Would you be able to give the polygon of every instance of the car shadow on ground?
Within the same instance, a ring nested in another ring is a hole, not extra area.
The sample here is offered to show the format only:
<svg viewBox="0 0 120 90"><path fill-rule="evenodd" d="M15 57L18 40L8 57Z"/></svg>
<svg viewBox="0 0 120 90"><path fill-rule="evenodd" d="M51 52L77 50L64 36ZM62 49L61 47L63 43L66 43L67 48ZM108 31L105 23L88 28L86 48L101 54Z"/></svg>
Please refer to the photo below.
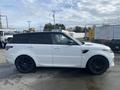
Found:
<svg viewBox="0 0 120 90"><path fill-rule="evenodd" d="M6 66L1 66L0 75L0 80L1 78L3 79L8 77L9 78L13 77L16 78L18 77L16 76L27 77L32 77L30 78L35 77L37 76L41 78L47 77L60 78L75 78L84 77L93 76L92 73L91 75L87 69L73 68L57 68L53 67L55 68L49 67L40 67L36 68L35 72L29 73L22 73L18 72L16 68L14 67L16 66L11 66L7 65L9 66L4 67Z"/></svg>
<svg viewBox="0 0 120 90"><path fill-rule="evenodd" d="M55 67L57 68L49 68L51 67L47 68L49 67L45 68L47 67L42 68L44 67L41 67L37 68L35 73L44 73L51 74L55 76L53 77L69 77L67 78L71 77L75 77L86 76L91 75L87 69L73 68L61 68ZM54 75L54 74L55 74L56 75Z"/></svg>

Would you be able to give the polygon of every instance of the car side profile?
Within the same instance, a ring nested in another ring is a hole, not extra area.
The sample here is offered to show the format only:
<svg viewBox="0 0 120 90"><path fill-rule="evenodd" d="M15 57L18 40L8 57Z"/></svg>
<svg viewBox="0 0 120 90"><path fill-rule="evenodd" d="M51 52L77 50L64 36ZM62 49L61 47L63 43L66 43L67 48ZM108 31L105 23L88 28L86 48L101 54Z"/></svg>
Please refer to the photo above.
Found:
<svg viewBox="0 0 120 90"><path fill-rule="evenodd" d="M110 67L114 66L114 54L109 47L104 45L87 42L85 42L83 43L78 41L70 36L65 34L66 33L58 32L37 32L35 33L29 33L17 34L13 35L13 38L11 42L7 44L6 49L7 56L6 54L7 60L8 62L15 65L18 71L24 73L28 73L33 72L36 68L37 67L65 67L70 68L68 67L81 68L86 68L93 74L98 75L103 73Z"/></svg>

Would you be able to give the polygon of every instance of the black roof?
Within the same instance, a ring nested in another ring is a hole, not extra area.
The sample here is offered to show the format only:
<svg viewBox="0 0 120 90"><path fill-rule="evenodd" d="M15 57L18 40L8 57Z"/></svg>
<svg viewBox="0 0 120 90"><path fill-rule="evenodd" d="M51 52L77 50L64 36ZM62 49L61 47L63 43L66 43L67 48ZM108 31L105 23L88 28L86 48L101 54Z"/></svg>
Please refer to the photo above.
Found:
<svg viewBox="0 0 120 90"><path fill-rule="evenodd" d="M25 35L38 34L59 34L63 32L32 32L30 33L26 33L14 34L15 35Z"/></svg>

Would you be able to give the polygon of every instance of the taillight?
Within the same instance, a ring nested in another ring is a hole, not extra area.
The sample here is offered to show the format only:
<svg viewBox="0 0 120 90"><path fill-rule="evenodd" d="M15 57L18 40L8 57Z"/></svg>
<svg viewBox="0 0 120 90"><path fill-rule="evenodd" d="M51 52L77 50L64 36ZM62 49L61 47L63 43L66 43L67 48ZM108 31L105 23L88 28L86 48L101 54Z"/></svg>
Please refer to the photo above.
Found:
<svg viewBox="0 0 120 90"><path fill-rule="evenodd" d="M11 48L13 48L13 46L6 46L5 49L8 50Z"/></svg>

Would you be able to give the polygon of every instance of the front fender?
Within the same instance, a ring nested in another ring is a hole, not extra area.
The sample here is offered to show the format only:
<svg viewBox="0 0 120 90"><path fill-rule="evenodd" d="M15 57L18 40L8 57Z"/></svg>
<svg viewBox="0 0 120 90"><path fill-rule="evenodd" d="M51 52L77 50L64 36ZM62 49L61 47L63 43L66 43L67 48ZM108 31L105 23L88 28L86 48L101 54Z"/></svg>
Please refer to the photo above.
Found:
<svg viewBox="0 0 120 90"><path fill-rule="evenodd" d="M84 68L86 67L88 60L94 56L99 55L103 56L104 57L108 60L110 67L112 62L113 64L113 60L114 56L113 53L105 52L101 50L95 51L97 50L91 50L86 53L82 55L82 63L81 67Z"/></svg>

